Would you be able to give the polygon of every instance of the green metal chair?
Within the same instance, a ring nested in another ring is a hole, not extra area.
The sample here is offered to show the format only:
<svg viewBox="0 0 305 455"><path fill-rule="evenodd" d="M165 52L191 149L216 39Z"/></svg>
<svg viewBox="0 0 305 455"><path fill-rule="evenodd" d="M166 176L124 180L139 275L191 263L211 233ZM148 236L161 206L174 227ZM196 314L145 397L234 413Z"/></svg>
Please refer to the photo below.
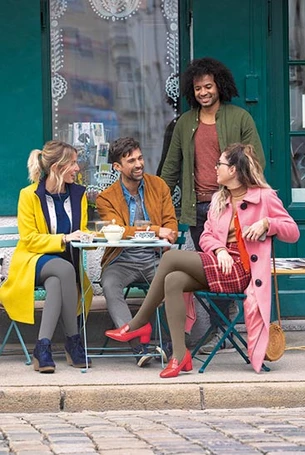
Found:
<svg viewBox="0 0 305 455"><path fill-rule="evenodd" d="M224 343L227 338L232 344L236 350L248 365L250 362L249 358L237 343L236 338L240 341L243 346L247 349L247 342L237 330L235 325L243 320L244 313L244 309L243 305L246 295L242 293L216 293L205 291L197 291L193 293L197 299L210 316L211 312L211 307L215 312L217 317L213 319L214 326L218 327L222 333L222 335L211 353L203 359L202 357L198 357L197 353L201 346L203 346L214 329L215 328L211 326L201 338L195 347L192 352L192 357L203 363L198 373L203 373L223 343ZM238 307L238 311L234 319L231 321L226 317L216 303L215 300L219 299L231 301L234 300ZM271 371L264 363L261 368L265 371Z"/></svg>
<svg viewBox="0 0 305 455"><path fill-rule="evenodd" d="M0 356L2 355L5 347L9 339L12 332L15 331L25 356L27 365L31 365L31 358L29 354L28 350L24 341L20 330L16 321L11 320L10 324L5 334L2 342L0 346ZM0 249L5 251L5 249L12 248L16 247L18 240L18 226L7 226L5 227L0 227L0 236L3 236L0 239ZM41 301L45 300L46 294L46 290L42 287L37 287L34 291L34 301ZM0 282L4 281L5 278L2 274L2 268L4 257L4 252L0 257ZM0 310L5 311L4 307L2 306L0 301Z"/></svg>

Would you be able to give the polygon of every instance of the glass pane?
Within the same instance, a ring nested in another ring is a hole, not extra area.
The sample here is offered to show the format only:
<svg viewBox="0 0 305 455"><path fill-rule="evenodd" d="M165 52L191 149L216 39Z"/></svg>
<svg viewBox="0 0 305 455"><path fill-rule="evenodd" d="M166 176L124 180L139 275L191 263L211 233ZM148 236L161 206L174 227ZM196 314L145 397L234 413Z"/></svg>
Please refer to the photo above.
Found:
<svg viewBox="0 0 305 455"><path fill-rule="evenodd" d="M101 172L107 170L107 143L121 136L132 136L140 142L145 159L147 172L155 173L161 154L164 132L167 124L176 116L179 92L178 75L178 0L68 0L50 0L52 93L53 136L75 144L80 148L81 180L84 184L98 185Z"/></svg>
<svg viewBox="0 0 305 455"><path fill-rule="evenodd" d="M305 37L305 4L304 0L289 0L289 56L290 60L305 60L305 49L304 45Z"/></svg>
<svg viewBox="0 0 305 455"><path fill-rule="evenodd" d="M291 138L291 170L292 192L292 198L293 202L305 202L305 136L296 136Z"/></svg>
<svg viewBox="0 0 305 455"><path fill-rule="evenodd" d="M303 130L305 129L305 66L293 66L295 65L289 67L290 79L289 83L290 85L290 128L292 131Z"/></svg>

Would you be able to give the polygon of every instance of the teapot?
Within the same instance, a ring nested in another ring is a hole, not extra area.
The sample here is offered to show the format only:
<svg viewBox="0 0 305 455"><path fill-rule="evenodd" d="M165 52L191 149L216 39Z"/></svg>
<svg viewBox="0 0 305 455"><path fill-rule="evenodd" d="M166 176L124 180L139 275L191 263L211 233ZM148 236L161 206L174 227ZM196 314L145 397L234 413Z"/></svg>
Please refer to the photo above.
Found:
<svg viewBox="0 0 305 455"><path fill-rule="evenodd" d="M115 225L116 221L117 220L113 219L110 225L103 226L101 231L103 232L104 236L108 241L115 242L119 242L122 238L124 231L125 233L125 228L116 224Z"/></svg>

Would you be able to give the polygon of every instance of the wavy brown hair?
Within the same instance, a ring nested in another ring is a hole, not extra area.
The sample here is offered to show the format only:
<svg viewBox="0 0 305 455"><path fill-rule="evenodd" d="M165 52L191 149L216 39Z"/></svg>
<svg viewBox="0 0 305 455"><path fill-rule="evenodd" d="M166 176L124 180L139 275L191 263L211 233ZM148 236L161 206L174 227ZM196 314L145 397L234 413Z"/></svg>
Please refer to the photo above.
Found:
<svg viewBox="0 0 305 455"><path fill-rule="evenodd" d="M225 148L223 152L227 161L230 166L235 166L239 182L245 187L248 188L258 187L263 188L270 188L270 185L267 183L263 173L263 170L259 162L253 146L249 144L234 143ZM229 197L230 193L226 186L221 185L219 190L212 199L211 208L217 215L221 214L225 207L227 198Z"/></svg>
<svg viewBox="0 0 305 455"><path fill-rule="evenodd" d="M121 163L121 160L123 157L130 156L134 150L139 149L140 149L140 145L138 141L130 137L123 137L118 139L111 143L109 153L109 158L112 164L114 162Z"/></svg>

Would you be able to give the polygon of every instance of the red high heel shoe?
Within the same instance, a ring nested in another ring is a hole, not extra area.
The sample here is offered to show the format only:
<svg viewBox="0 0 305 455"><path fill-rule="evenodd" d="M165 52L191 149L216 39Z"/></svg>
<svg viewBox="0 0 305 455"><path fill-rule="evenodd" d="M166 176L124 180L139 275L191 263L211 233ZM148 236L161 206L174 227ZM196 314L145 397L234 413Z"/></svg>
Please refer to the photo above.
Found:
<svg viewBox="0 0 305 455"><path fill-rule="evenodd" d="M106 336L117 341L123 342L127 342L135 338L140 338L140 344L146 344L150 342L152 328L150 323L147 324L133 331L129 331L129 326L130 325L126 324L121 327L117 329L111 330L107 330L105 333Z"/></svg>
<svg viewBox="0 0 305 455"><path fill-rule="evenodd" d="M172 358L169 363L167 367L160 373L160 377L162 378L166 378L177 377L180 371L190 371L193 369L192 364L192 359L191 354L189 350L186 350L186 351L185 355L180 364L179 364L177 359L176 358Z"/></svg>

